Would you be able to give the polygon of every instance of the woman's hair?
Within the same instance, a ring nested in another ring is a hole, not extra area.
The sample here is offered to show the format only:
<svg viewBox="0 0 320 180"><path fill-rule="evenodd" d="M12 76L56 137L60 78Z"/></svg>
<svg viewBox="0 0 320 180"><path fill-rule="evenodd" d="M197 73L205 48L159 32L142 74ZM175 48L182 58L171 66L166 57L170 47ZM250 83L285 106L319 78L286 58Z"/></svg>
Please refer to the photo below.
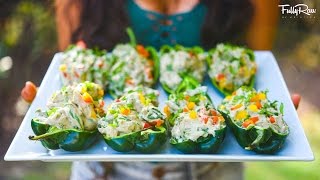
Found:
<svg viewBox="0 0 320 180"><path fill-rule="evenodd" d="M107 49L113 48L118 43L127 41L125 30L129 25L127 14L125 11L125 0L56 0L58 32L60 37L62 32L63 33L69 34L70 37L63 37L58 40L70 43L74 43L82 39L86 43L88 47L96 47ZM220 42L228 42L239 43L239 38L246 28L252 17L253 9L250 0L202 0L208 9L205 22L202 28L202 45L207 48L211 48L216 44ZM65 27L61 27L59 32L59 26L70 26L69 28ZM60 48L65 48L65 45L61 45L60 41Z"/></svg>
<svg viewBox="0 0 320 180"><path fill-rule="evenodd" d="M202 2L207 5L208 11L204 25L202 28L202 44L206 49L211 48L220 42L229 42L239 44L244 44L244 34L250 22L253 15L253 7L249 0L203 0Z"/></svg>

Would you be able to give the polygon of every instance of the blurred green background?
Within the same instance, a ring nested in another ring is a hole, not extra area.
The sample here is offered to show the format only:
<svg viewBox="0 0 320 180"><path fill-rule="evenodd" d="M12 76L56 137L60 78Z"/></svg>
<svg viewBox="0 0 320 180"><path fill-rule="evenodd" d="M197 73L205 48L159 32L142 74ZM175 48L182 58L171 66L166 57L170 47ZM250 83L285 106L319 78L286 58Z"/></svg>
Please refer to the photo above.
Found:
<svg viewBox="0 0 320 180"><path fill-rule="evenodd" d="M45 176L47 180L52 179L68 179L70 172L70 163L17 162L4 162L3 157L15 134L27 109L27 104L19 98L21 88L24 86L24 81L31 80L39 85L57 48L54 13L54 1L18 0L4 1L0 0L0 117L0 154L1 158L0 163L0 179L41 179ZM279 26L276 41L272 50L277 59L290 91L301 94L303 98L299 108L298 113L314 153L316 160L312 162L254 162L246 163L245 178L248 179L320 179L320 161L316 158L320 156L320 99L319 97L320 87L320 14L318 11L315 18L307 18L309 17L286 19L280 17ZM320 0L304 0L307 4L320 10Z"/></svg>

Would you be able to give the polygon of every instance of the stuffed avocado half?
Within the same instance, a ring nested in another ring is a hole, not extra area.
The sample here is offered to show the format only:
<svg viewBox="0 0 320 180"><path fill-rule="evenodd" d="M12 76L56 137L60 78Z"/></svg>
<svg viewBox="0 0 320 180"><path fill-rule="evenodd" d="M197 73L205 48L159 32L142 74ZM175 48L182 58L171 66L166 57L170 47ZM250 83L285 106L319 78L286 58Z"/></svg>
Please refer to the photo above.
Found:
<svg viewBox="0 0 320 180"><path fill-rule="evenodd" d="M225 118L228 126L230 127L238 142L242 147L248 150L252 150L258 153L264 153L271 154L276 152L281 149L289 132L289 128L283 118L283 104L278 105L278 101L271 101L267 99L267 91L262 91L258 92L250 87L241 87L231 95L227 96L222 102L218 109Z"/></svg>
<svg viewBox="0 0 320 180"><path fill-rule="evenodd" d="M98 129L103 136L106 143L113 149L121 152L136 151L146 153L151 153L157 150L165 143L166 139L165 116L158 108L158 103L157 98L160 92L149 88L140 86L131 90L127 90L122 97L113 101L107 108L106 116L100 119L98 123Z"/></svg>
<svg viewBox="0 0 320 180"><path fill-rule="evenodd" d="M227 44L218 44L215 48L209 51L209 58L208 56L207 61L209 68L208 73L214 86L224 95L229 95L240 87L243 86L248 86L253 87L257 67L254 54L252 50L242 47L235 46Z"/></svg>
<svg viewBox="0 0 320 180"><path fill-rule="evenodd" d="M102 109L104 105L103 97L104 93L101 86L90 82L85 82L70 86L66 86L52 95L47 104L47 110L43 111L39 109L37 111L38 117L32 119L31 124L32 129L36 136L29 136L29 140L40 140L43 146L50 150L61 149L68 151L79 151L87 148L94 143L98 135L97 125L98 119L104 115L104 110Z"/></svg>
<svg viewBox="0 0 320 180"><path fill-rule="evenodd" d="M107 53L103 50L93 49L88 49L82 48L74 45L70 45L67 50L62 53L61 60L59 68L60 75L63 85L72 85L75 83L79 83L87 81L93 82L100 85L106 90L108 83L108 70L112 67L112 63L111 59L107 57Z"/></svg>
<svg viewBox="0 0 320 180"><path fill-rule="evenodd" d="M214 107L210 99L207 94L207 87L201 86L194 89L189 89L183 92L175 94L170 95L165 107L164 106L164 111L167 117L169 126L171 127L171 137L170 142L173 146L179 150L184 153L214 153L217 151L225 136L226 126L224 118Z"/></svg>
<svg viewBox="0 0 320 180"><path fill-rule="evenodd" d="M178 88L182 84L189 84L191 85L200 83L203 81L206 69L205 59L207 57L202 48L199 47L187 48L178 45L174 47L168 46L163 46L160 51L160 82L164 90L169 93L174 93Z"/></svg>

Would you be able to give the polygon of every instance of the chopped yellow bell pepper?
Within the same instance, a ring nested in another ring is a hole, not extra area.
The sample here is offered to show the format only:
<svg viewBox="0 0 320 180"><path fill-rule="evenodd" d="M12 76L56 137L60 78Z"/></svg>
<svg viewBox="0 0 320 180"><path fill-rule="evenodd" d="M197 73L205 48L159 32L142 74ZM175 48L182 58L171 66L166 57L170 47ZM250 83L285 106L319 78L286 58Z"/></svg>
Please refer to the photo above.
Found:
<svg viewBox="0 0 320 180"><path fill-rule="evenodd" d="M146 105L146 100L143 94L141 93L139 93L139 98L142 104L145 105Z"/></svg>
<svg viewBox="0 0 320 180"><path fill-rule="evenodd" d="M233 97L229 95L227 96L226 97L227 100L231 100L232 98Z"/></svg>
<svg viewBox="0 0 320 180"><path fill-rule="evenodd" d="M248 106L248 108L250 111L257 112L259 110L258 107L254 104L252 104Z"/></svg>
<svg viewBox="0 0 320 180"><path fill-rule="evenodd" d="M189 107L187 108L191 110L195 107L195 103L193 102L188 102L187 107Z"/></svg>
<svg viewBox="0 0 320 180"><path fill-rule="evenodd" d="M120 109L120 113L124 115L129 115L131 111L130 110L129 108L121 107Z"/></svg>
<svg viewBox="0 0 320 180"><path fill-rule="evenodd" d="M201 101L206 100L206 97L204 96L200 96L200 98L199 98Z"/></svg>
<svg viewBox="0 0 320 180"><path fill-rule="evenodd" d="M101 98L104 94L104 90L103 89L99 89L98 93Z"/></svg>
<svg viewBox="0 0 320 180"><path fill-rule="evenodd" d="M82 86L81 91L81 93L83 93L87 92L87 87L86 86Z"/></svg>
<svg viewBox="0 0 320 180"><path fill-rule="evenodd" d="M171 116L169 115L171 114L169 106L165 106L163 112L164 110L164 112L167 116Z"/></svg>
<svg viewBox="0 0 320 180"><path fill-rule="evenodd" d="M238 112L237 113L235 117L236 120L240 120L246 118L248 115L247 111L243 110Z"/></svg>
<svg viewBox="0 0 320 180"><path fill-rule="evenodd" d="M196 119L197 117L197 112L193 110L191 112L190 110L189 117L192 119Z"/></svg>
<svg viewBox="0 0 320 180"><path fill-rule="evenodd" d="M66 64L62 64L59 66L59 70L62 72L64 72L68 69L67 68Z"/></svg>
<svg viewBox="0 0 320 180"><path fill-rule="evenodd" d="M219 121L224 122L225 120L223 116L219 115Z"/></svg>
<svg viewBox="0 0 320 180"><path fill-rule="evenodd" d="M91 118L95 118L93 119L97 118L96 113L93 108L92 110L91 108Z"/></svg>
<svg viewBox="0 0 320 180"><path fill-rule="evenodd" d="M261 92L262 93L258 93L258 96L260 100L265 100L266 98L266 94Z"/></svg>
<svg viewBox="0 0 320 180"><path fill-rule="evenodd" d="M220 109L224 110L225 109L225 105L220 105Z"/></svg>

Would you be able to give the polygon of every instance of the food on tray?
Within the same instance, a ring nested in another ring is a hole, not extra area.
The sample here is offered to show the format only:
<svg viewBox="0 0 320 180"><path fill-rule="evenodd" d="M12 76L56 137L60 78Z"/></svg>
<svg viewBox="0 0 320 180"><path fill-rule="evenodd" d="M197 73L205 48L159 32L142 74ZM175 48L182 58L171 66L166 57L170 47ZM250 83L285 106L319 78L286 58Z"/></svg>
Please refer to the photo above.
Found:
<svg viewBox="0 0 320 180"><path fill-rule="evenodd" d="M85 149L94 143L98 135L97 126L98 119L104 115L104 111L103 109L104 103L103 98L104 92L101 86L91 82L83 82L85 83L75 84L71 86L66 86L52 95L47 104L47 110L43 111L39 109L37 111L38 117L31 120L31 126L36 136L30 136L29 140L41 140L42 145L47 148L53 150L61 148L67 151L79 151Z"/></svg>
<svg viewBox="0 0 320 180"><path fill-rule="evenodd" d="M208 73L211 79L214 86L221 92L225 95L228 95L242 86L248 86L253 87L254 83L254 79L257 67L255 61L255 57L252 50L246 48L225 44L219 44L215 49L211 50L209 54L209 58L207 58L209 69Z"/></svg>
<svg viewBox="0 0 320 180"><path fill-rule="evenodd" d="M267 91L258 92L249 87L241 87L231 95L227 96L222 102L218 109L225 118L228 126L230 127L238 142L242 147L248 150L252 150L259 153L274 153L282 147L289 132L289 127L283 119L283 106L282 102L278 108L278 101L270 101L267 97Z"/></svg>
<svg viewBox="0 0 320 180"><path fill-rule="evenodd" d="M199 82L195 84L197 84L203 81L206 69L205 59L207 57L203 51L200 47L189 48L185 48L181 46L172 47L168 46L162 46L160 53L160 81L162 85L163 89L169 93L174 93L178 88L182 84L188 84L188 86L193 86L194 82Z"/></svg>
<svg viewBox="0 0 320 180"><path fill-rule="evenodd" d="M111 95L116 98L122 96L126 88L133 88L141 85L149 87L153 86L157 80L158 76L158 61L157 52L151 47L145 47L141 45L121 44L116 46L112 52L112 56L114 64L110 70L110 81L109 90Z"/></svg>
<svg viewBox="0 0 320 180"><path fill-rule="evenodd" d="M215 109L210 99L207 94L207 87L201 86L194 89L189 89L182 93L175 94L171 94L164 108L164 112L168 118L168 122L172 128L171 131L171 138L170 143L179 150L185 153L213 153L217 151L225 136L225 132L226 128L224 117Z"/></svg>
<svg viewBox="0 0 320 180"><path fill-rule="evenodd" d="M117 151L126 152L134 150L139 152L148 153L156 151L163 145L166 140L165 116L157 107L158 103L157 99L159 92L150 88L139 86L126 92L121 98L115 100L107 107L106 116L100 119L98 123L98 129L103 136L106 143L112 148Z"/></svg>
<svg viewBox="0 0 320 180"><path fill-rule="evenodd" d="M78 83L86 81L90 81L96 83L100 85L105 89L108 84L108 72L111 67L112 63L107 57L107 55L105 51L93 49L87 49L77 46L71 46L62 54L61 63L59 67L60 76L64 85L71 85L75 83Z"/></svg>

